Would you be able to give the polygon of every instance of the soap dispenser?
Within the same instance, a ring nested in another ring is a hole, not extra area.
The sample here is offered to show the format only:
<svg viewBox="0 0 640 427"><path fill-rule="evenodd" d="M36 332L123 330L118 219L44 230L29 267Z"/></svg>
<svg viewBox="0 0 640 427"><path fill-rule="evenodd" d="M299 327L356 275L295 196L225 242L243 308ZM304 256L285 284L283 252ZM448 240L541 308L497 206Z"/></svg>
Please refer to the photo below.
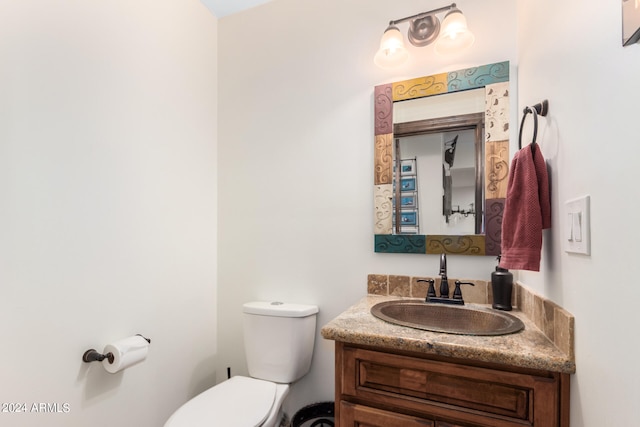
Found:
<svg viewBox="0 0 640 427"><path fill-rule="evenodd" d="M491 280L493 296L493 301L492 308L507 311L511 311L512 307L511 303L513 286L513 274L507 269L496 266L495 270L491 275ZM500 260L500 256L498 256L498 263Z"/></svg>

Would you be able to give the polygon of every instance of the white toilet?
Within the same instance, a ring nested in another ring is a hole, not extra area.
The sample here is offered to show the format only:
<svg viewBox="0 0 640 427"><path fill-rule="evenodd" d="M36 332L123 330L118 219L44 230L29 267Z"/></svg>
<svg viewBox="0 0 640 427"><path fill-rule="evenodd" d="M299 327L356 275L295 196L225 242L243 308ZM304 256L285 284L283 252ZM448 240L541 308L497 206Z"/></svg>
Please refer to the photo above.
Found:
<svg viewBox="0 0 640 427"><path fill-rule="evenodd" d="M309 371L314 346L317 306L274 302L251 302L243 305L244 339L248 370L250 377L235 376L205 391L184 404L169 419L163 427L277 427L282 416L280 407L289 390L289 384L299 379Z"/></svg>

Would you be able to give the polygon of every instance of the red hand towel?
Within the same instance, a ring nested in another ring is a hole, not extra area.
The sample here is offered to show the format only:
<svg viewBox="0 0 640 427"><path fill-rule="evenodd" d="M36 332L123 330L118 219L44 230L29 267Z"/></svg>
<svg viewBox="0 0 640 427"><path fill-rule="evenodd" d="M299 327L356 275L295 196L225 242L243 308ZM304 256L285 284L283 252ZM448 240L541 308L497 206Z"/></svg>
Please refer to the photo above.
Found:
<svg viewBox="0 0 640 427"><path fill-rule="evenodd" d="M539 271L542 243L542 230L551 228L550 190L546 164L539 146L534 143L517 152L512 161L509 177L502 226L502 235L500 267L509 269Z"/></svg>

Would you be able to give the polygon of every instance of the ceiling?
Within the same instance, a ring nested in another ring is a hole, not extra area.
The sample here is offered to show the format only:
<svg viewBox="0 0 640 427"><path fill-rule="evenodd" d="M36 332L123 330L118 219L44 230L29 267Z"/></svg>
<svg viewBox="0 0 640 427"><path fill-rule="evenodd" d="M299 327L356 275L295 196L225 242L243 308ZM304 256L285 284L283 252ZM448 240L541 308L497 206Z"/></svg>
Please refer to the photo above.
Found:
<svg viewBox="0 0 640 427"><path fill-rule="evenodd" d="M221 18L261 4L266 3L271 0L200 0L217 18Z"/></svg>

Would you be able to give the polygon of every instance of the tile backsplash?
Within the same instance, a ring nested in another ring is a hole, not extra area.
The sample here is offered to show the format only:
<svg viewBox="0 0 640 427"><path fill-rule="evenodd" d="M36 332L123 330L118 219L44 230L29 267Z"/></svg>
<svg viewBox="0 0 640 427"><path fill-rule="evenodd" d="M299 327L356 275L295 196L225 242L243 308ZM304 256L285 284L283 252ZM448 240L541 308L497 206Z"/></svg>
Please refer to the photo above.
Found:
<svg viewBox="0 0 640 427"><path fill-rule="evenodd" d="M571 314L555 303L533 292L517 281L513 286L512 303L514 309L522 311L547 337L559 349L569 356L574 360L574 327L575 319ZM427 293L428 283L418 281L431 279L435 280L435 289L439 296L440 277L416 277L396 275L369 274L367 282L367 294L372 295L395 296L402 297L425 298ZM474 286L462 285L463 297L466 303L491 304L492 300L491 284L487 281L462 278L449 278L450 295L453 293L455 280L474 283Z"/></svg>
<svg viewBox="0 0 640 427"><path fill-rule="evenodd" d="M435 280L435 288L438 295L441 281L440 277L415 277L395 275L390 275L370 274L368 276L367 293L371 295L389 295L403 297L425 298L428 290L428 283L418 281L431 279ZM474 283L474 286L466 285L462 285L462 291L465 302L471 303L484 304L488 303L487 282L482 280L476 280L460 278L449 278L449 282L450 294L452 294L455 286L455 281L468 282Z"/></svg>

